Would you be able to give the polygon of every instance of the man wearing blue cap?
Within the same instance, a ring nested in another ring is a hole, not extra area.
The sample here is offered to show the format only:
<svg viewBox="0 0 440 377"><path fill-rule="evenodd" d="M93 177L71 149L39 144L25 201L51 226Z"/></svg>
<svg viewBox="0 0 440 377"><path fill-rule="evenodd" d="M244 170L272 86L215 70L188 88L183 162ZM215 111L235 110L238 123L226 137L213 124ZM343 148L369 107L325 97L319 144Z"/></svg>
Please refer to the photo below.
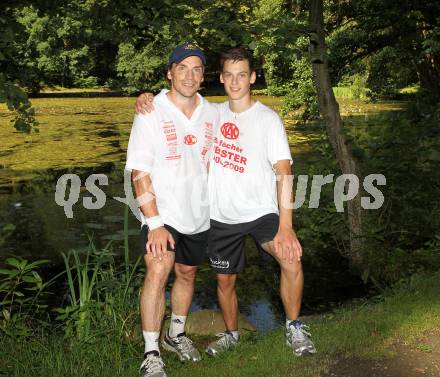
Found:
<svg viewBox="0 0 440 377"><path fill-rule="evenodd" d="M229 100L218 106L221 126L215 128L209 180L211 226L209 240L210 266L216 271L218 283L217 290L219 302L226 328L225 332L220 334L217 340L209 344L206 351L209 355L216 356L236 346L239 341L238 320L238 302L235 286L237 276L246 265L244 245L247 234L253 238L260 253L266 259L270 254L280 265L280 294L286 314L286 342L296 356L316 353L309 329L298 317L300 312L303 287L303 275L301 262L302 248L292 225L292 215L291 154L285 130L281 120L276 113L252 97L251 86L256 81L256 74L252 62L252 55L244 48L235 48L221 54L221 79ZM145 94L137 100L137 111L152 111L151 101Z"/></svg>
<svg viewBox="0 0 440 377"><path fill-rule="evenodd" d="M207 193L207 167L212 147L214 127L218 122L218 111L197 93L202 82L206 60L202 51L195 45L186 43L176 47L170 55L167 76L171 87L169 91L164 90L154 98L155 111L149 114L139 114L135 115L128 146L126 168L131 174L142 217L141 244L147 269L140 301L142 326L145 343L144 360L139 371L143 377L162 377L166 376L159 349L159 336L165 308L165 288L170 271L174 268L175 278L171 293L172 314L170 327L165 335L162 344L164 348L177 354L181 361L200 361L200 354L185 333L185 323L192 299L197 268L205 260L209 223L209 211Z"/></svg>

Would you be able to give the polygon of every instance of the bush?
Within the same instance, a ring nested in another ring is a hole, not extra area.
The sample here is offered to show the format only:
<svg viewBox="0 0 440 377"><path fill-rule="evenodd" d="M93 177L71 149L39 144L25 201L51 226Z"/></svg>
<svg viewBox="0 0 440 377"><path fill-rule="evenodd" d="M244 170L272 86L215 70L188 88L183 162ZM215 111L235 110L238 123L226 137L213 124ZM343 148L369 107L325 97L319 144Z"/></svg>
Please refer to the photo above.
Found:
<svg viewBox="0 0 440 377"><path fill-rule="evenodd" d="M74 81L74 86L76 86L82 88L90 88L97 87L98 85L98 78L93 76L89 76L87 77L83 77L75 78Z"/></svg>
<svg viewBox="0 0 440 377"><path fill-rule="evenodd" d="M438 127L440 120L440 106L430 106L421 101L410 104L405 113L394 113L383 115L380 121L380 127L376 126L357 130L357 136L353 139L356 148L361 149L363 175L380 172L386 176L387 184L381 188L385 197L385 204L379 210L366 213L365 230L365 250L367 264L364 277L373 279L381 284L392 283L417 271L425 269L431 270L440 264L439 242L440 216L440 201L438 187L440 180L439 162L440 131Z"/></svg>

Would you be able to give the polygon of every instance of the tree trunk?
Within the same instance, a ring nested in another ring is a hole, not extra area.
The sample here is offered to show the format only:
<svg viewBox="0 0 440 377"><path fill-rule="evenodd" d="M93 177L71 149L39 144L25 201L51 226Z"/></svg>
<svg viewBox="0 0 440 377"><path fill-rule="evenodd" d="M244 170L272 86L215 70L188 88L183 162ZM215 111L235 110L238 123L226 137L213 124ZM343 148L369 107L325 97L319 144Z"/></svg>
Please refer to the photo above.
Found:
<svg viewBox="0 0 440 377"><path fill-rule="evenodd" d="M431 100L435 105L440 99L440 73L436 66L435 62L433 57L426 56L423 60L417 64L417 72L419 77L421 88L427 92Z"/></svg>
<svg viewBox="0 0 440 377"><path fill-rule="evenodd" d="M323 15L323 0L311 0L310 17L310 50L312 57L313 78L318 97L319 110L324 120L327 133L338 162L343 174L355 174L359 179L362 188L359 165L358 161L353 157L352 151L343 133L343 124L339 110L339 105L334 95L331 83L328 67L328 62L326 52L325 37ZM362 269L363 262L362 253L362 218L361 197L360 192L355 198L347 202L348 216L348 221L350 233L350 260L352 267L358 270Z"/></svg>

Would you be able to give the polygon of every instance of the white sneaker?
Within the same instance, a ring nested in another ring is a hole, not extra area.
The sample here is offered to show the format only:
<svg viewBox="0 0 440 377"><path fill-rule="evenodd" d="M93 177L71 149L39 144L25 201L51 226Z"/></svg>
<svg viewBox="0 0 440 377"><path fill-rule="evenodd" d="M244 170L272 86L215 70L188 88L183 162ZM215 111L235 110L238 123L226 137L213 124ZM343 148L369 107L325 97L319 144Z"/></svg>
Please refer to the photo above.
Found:
<svg viewBox="0 0 440 377"><path fill-rule="evenodd" d="M291 323L286 331L287 345L292 348L295 355L298 356L303 356L316 353L316 349L311 339L311 335L309 331L309 327L303 324L299 321L296 321L296 325L293 323Z"/></svg>
<svg viewBox="0 0 440 377"><path fill-rule="evenodd" d="M238 344L238 340L233 336L231 332L225 331L226 332L217 334L218 339L215 341L209 344L205 351L205 352L211 356L216 356L224 352L233 348Z"/></svg>
<svg viewBox="0 0 440 377"><path fill-rule="evenodd" d="M140 367L139 372L141 377L167 377L164 367L166 367L162 360L158 352L156 352L147 354L142 363Z"/></svg>
<svg viewBox="0 0 440 377"><path fill-rule="evenodd" d="M176 353L181 361L190 361L197 362L201 360L201 356L198 350L193 346L193 342L187 337L185 333L180 334L172 339L167 332L164 337L162 343L163 348L169 351Z"/></svg>

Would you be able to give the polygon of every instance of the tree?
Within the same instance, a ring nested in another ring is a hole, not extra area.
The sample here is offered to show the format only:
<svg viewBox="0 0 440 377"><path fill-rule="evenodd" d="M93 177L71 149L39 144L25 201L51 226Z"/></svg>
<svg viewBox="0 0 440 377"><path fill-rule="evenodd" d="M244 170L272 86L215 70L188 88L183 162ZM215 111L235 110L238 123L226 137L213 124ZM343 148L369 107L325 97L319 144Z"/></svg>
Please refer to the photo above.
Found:
<svg viewBox="0 0 440 377"><path fill-rule="evenodd" d="M318 98L319 110L324 120L329 140L335 153L338 162L343 174L352 174L360 178L360 170L358 161L355 158L343 132L343 122L339 110L339 105L334 95L328 67L328 61L324 27L324 9L322 0L311 0L310 7L310 45L313 74L314 81ZM350 233L350 260L353 267L361 271L363 262L362 253L362 211L360 199L360 194L353 199L347 202L348 214L348 221Z"/></svg>
<svg viewBox="0 0 440 377"><path fill-rule="evenodd" d="M119 45L117 60L117 66L118 75L124 83L124 89L130 92L135 92L144 88L151 90L156 90L164 86L164 71L170 51L178 44L187 41L194 42L203 48L207 57L206 82L212 81L213 75L218 69L218 56L221 51L232 46L249 44L251 40L249 25L251 21L251 11L254 0L247 0L189 1L185 0L175 1L172 5L165 0L149 4L143 3L135 4L129 3L120 17L124 25L130 25L130 28L122 32L123 37Z"/></svg>
<svg viewBox="0 0 440 377"><path fill-rule="evenodd" d="M99 38L94 31L94 21L90 17L90 9L81 2L68 1L59 5L56 13L51 10L42 10L32 6L23 7L15 10L14 14L18 23L23 26L23 32L15 43L16 59L19 71L25 74L21 82L33 92L38 92L43 85L60 85L64 87L77 86L77 87L97 85L97 80L90 77L93 69L96 65L96 53L94 41ZM31 80L25 80L30 76Z"/></svg>
<svg viewBox="0 0 440 377"><path fill-rule="evenodd" d="M14 51L13 44L15 35L20 32L20 28L14 20L10 7L2 7L0 14L0 28L2 31L0 35L0 103L6 103L8 109L15 112L15 117L13 121L14 127L20 131L30 132L37 129L35 127L37 123L34 117L34 111L26 93L22 90L18 84L10 74L13 69Z"/></svg>
<svg viewBox="0 0 440 377"><path fill-rule="evenodd" d="M393 63L394 67L385 67L381 70L366 71L366 73L375 76L368 79L380 90L386 90L390 82L388 75L393 81L397 77L402 75L411 80L418 81L421 87L434 103L440 101L440 37L439 33L440 21L440 3L436 1L427 1L409 0L402 2L397 2L393 0L366 0L364 1L333 1L329 2L328 22L326 24L330 37L329 43L331 51L331 76L338 79L357 62L364 60L368 66L370 61L374 64L385 55L388 66ZM399 59L390 59L394 53ZM382 81L382 88L376 86Z"/></svg>

